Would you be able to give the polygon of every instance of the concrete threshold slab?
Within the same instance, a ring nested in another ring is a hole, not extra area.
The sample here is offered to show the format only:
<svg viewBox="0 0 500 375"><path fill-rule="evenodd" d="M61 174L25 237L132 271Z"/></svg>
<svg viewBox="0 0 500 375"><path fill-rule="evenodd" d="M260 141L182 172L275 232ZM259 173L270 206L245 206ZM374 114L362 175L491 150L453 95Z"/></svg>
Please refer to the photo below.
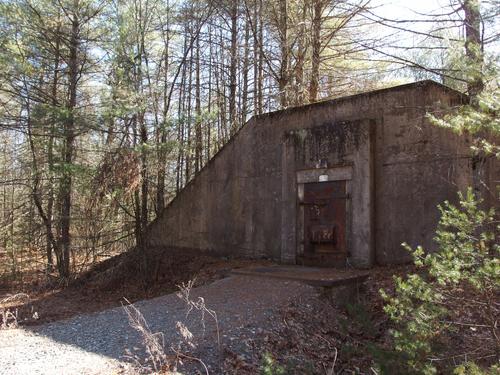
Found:
<svg viewBox="0 0 500 375"><path fill-rule="evenodd" d="M299 266L285 266L277 265L275 266L254 267L231 270L231 274L236 275L241 275L281 279L296 281L318 287L332 287L357 284L364 282L369 277L369 272L360 270L348 269L322 268Z"/></svg>

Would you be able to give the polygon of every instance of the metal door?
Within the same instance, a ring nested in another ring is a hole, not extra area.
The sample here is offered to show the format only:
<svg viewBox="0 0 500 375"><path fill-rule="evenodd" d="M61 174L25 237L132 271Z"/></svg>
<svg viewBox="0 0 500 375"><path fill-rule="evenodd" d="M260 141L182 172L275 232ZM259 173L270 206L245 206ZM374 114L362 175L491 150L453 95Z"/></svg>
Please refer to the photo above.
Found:
<svg viewBox="0 0 500 375"><path fill-rule="evenodd" d="M322 182L308 183L304 184L304 227L304 263L308 265L323 266L344 266L347 258L346 239L346 224L347 208L346 181L332 181L328 182Z"/></svg>

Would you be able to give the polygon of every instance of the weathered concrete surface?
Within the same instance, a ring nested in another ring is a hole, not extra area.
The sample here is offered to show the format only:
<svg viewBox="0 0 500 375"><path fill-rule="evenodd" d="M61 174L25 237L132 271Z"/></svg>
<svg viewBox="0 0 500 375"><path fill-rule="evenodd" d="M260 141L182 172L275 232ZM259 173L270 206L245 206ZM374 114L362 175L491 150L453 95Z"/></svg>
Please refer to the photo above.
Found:
<svg viewBox="0 0 500 375"><path fill-rule="evenodd" d="M330 288L347 285L361 286L366 281L370 274L370 271L362 270L323 268L298 266L275 265L271 266L252 267L236 269L231 271L231 275L246 275L254 277L272 278L276 279L297 281L309 285L317 287L326 287Z"/></svg>
<svg viewBox="0 0 500 375"><path fill-rule="evenodd" d="M300 220L298 175L323 169L337 175L346 167L352 168L350 212L350 240L351 264L367 268L375 262L382 264L408 261L408 255L401 245L402 241L432 249L434 245L432 239L438 216L437 205L445 200L456 200L456 191L472 184L472 171L468 139L429 124L425 116L427 112L457 106L463 101L461 94L431 81L425 81L266 114L251 119L172 202L149 228L149 244L191 248L249 257L269 257L292 264L300 250ZM487 184L498 178L498 166L488 167Z"/></svg>

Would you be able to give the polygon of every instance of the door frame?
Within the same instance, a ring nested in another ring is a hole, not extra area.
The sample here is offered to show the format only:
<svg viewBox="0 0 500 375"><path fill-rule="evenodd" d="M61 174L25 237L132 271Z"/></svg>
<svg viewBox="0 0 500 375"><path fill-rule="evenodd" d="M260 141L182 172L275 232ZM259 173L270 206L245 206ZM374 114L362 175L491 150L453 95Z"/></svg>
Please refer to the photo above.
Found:
<svg viewBox="0 0 500 375"><path fill-rule="evenodd" d="M346 181L346 194L349 197L346 202L345 244L348 258L351 251L351 227L352 223L351 206L351 192L352 166L342 166L329 168L317 169L300 170L296 172L297 184L297 199L296 203L297 207L296 228L297 234L296 256L300 256L304 254L304 237L305 233L304 222L305 218L304 213L305 208L303 204L304 200L304 185L307 183L317 183L337 181Z"/></svg>
<svg viewBox="0 0 500 375"><path fill-rule="evenodd" d="M368 268L373 265L375 257L375 230L374 226L375 206L375 121L369 120L361 120L356 123L357 129L365 134L358 144L353 145L340 157L333 153L326 162L304 159L304 150L314 147L315 133L309 128L285 132L281 149L282 154L281 167L281 247L280 252L281 263L290 264L297 264L297 255L304 251L300 242L300 238L303 226L303 215L300 211L299 199L303 199L303 184L307 182L318 182L321 176L328 179L346 180L346 189L349 193L351 198L348 203L349 229L346 234L346 242L349 250L348 265L359 268Z"/></svg>

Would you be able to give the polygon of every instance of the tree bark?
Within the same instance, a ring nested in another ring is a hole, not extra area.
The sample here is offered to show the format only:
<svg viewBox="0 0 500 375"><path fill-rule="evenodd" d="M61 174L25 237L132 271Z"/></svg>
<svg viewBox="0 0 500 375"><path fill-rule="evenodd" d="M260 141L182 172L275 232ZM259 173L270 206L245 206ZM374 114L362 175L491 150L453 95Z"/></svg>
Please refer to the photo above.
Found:
<svg viewBox="0 0 500 375"><path fill-rule="evenodd" d="M47 272L49 273L53 271L54 264L53 259L54 244L53 225L54 188L54 178L53 174L54 164L54 144L55 123L58 119L53 115L50 126L50 132L48 142L47 154L48 172L49 176L48 181L49 186L48 189L47 208L46 215L46 242ZM53 114L55 111L58 106L58 99L57 99L59 79L60 49L60 22L58 21L55 34L56 39L54 45L54 64L52 85L51 92L51 102Z"/></svg>
<svg viewBox="0 0 500 375"><path fill-rule="evenodd" d="M279 0L279 28L280 50L281 54L280 63L280 68L278 81L279 91L280 104L281 108L286 108L288 105L288 79L289 81L288 72L289 57L288 34L288 23L287 4L287 0Z"/></svg>
<svg viewBox="0 0 500 375"><path fill-rule="evenodd" d="M243 78L241 101L242 101L241 109L241 113L240 126L246 122L248 107L248 81L249 59L250 32L249 24L248 20L245 24L245 36L244 53L242 70Z"/></svg>
<svg viewBox="0 0 500 375"><path fill-rule="evenodd" d="M319 80L320 61L321 43L321 29L322 17L323 5L322 0L313 0L313 11L312 34L312 41L311 70L311 75L309 89L309 102L314 102L318 100Z"/></svg>
<svg viewBox="0 0 500 375"><path fill-rule="evenodd" d="M159 138L160 142L158 154L157 188L156 196L156 216L158 217L165 207L165 183L167 163L167 155L165 148L165 144L167 140L167 132L166 128L167 124L168 112L170 106L169 97L167 96L168 88L169 59L170 53L169 15L167 14L166 22L167 36L163 35L164 43L164 56L163 61L164 61L163 84L163 103L162 126L159 130L160 136Z"/></svg>
<svg viewBox="0 0 500 375"><path fill-rule="evenodd" d="M70 274L71 236L70 230L71 226L72 192L72 175L75 132L75 115L77 96L77 87L79 71L79 61L78 54L79 50L80 26L80 22L78 12L80 4L79 0L75 0L73 4L74 8L72 12L70 42L69 41L68 78L69 83L68 90L67 117L64 123L63 133L64 135L64 145L62 158L64 162L64 166L61 181L61 189L60 193L61 207L61 251L58 266L59 273L62 278L68 278Z"/></svg>
<svg viewBox="0 0 500 375"><path fill-rule="evenodd" d="M202 130L201 107L201 92L200 69L200 49L199 38L196 38L195 71L195 173L198 173L202 166L202 159L203 143Z"/></svg>
<svg viewBox="0 0 500 375"><path fill-rule="evenodd" d="M483 48L481 34L481 25L480 4L480 0L464 0L463 4L465 28L465 45L466 55L472 67L473 76L468 78L467 84L467 88L470 100L472 105L477 105L477 97L484 88L484 82L482 74L483 58Z"/></svg>
<svg viewBox="0 0 500 375"><path fill-rule="evenodd" d="M230 134L233 135L237 129L236 97L237 87L237 73L238 51L237 47L238 29L238 0L231 0L232 5L230 10L231 26L231 35L230 58L230 64L229 107Z"/></svg>
<svg viewBox="0 0 500 375"><path fill-rule="evenodd" d="M306 52L307 52L305 39L306 29L307 10L308 6L308 0L303 0L301 11L299 31L298 40L297 55L296 59L295 72L295 92L294 105L300 105L304 104L304 68Z"/></svg>

